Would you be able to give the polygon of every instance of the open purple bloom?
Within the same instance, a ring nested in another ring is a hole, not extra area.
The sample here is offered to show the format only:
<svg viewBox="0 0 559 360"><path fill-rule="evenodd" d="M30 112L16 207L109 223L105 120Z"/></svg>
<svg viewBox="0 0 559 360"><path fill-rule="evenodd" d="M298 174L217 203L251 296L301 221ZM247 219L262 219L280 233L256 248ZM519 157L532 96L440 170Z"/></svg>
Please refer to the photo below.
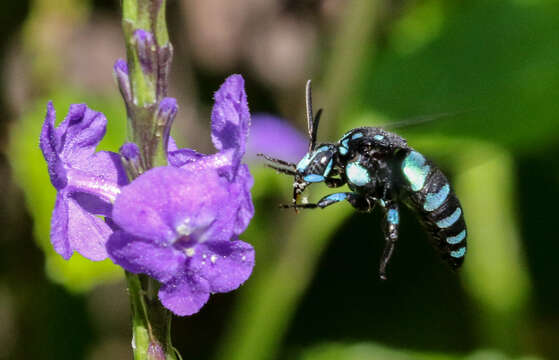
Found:
<svg viewBox="0 0 559 360"><path fill-rule="evenodd" d="M250 117L242 76L234 75L227 79L215 95L216 100L212 114L212 139L218 152L209 156L190 149L176 149L176 145L170 139L168 157L170 166L155 168L141 175L129 185L123 187L114 204L111 218L119 228L110 238L106 248L114 262L131 272L148 274L162 283L159 294L162 304L178 315L190 315L196 313L208 300L210 293L227 292L236 289L250 276L254 263L254 250L251 245L239 240L237 236L245 230L254 213L250 191L253 181L247 166L241 163L245 150L250 122ZM168 106L177 106L169 101Z"/></svg>
<svg viewBox="0 0 559 360"><path fill-rule="evenodd" d="M214 169L224 178L228 180L228 187L232 196L230 202L222 205L228 208L228 216L220 219L220 223L213 235L225 240L234 235L238 235L245 230L254 213L250 190L253 184L253 179L246 164L240 163L245 153L250 123L250 114L242 76L238 75L231 75L214 95L215 102L212 112L212 140L218 152L210 155L202 154L190 149L181 149L173 151L169 151L168 156L169 163L174 166L189 170L200 171L206 169ZM221 226L223 222L228 222L227 226Z"/></svg>
<svg viewBox="0 0 559 360"><path fill-rule="evenodd" d="M241 285L250 275L254 262L254 250L250 245L233 237L226 240L215 239L207 229L215 226L228 211L223 205L231 199L226 181L213 169L194 171L171 167L159 167L148 171L122 190L114 205L113 220L122 228L112 235L107 245L109 253L115 262L131 272L148 274L162 283L159 294L160 299L164 305L178 315L190 315L197 312L207 301L210 293L231 291Z"/></svg>
<svg viewBox="0 0 559 360"><path fill-rule="evenodd" d="M55 128L55 111L53 105L49 102L45 119L40 138L40 146L46 161L51 181L58 193L51 221L51 241L56 251L66 259L70 258L75 251L92 260L102 260L107 257L105 243L112 232L109 226L97 215L109 216L112 209L112 203L120 191L119 187L126 184L127 180L118 154L103 151L95 152L96 147L104 135L106 127L106 118L100 113L91 110L84 104L71 105L67 116L59 126Z"/></svg>

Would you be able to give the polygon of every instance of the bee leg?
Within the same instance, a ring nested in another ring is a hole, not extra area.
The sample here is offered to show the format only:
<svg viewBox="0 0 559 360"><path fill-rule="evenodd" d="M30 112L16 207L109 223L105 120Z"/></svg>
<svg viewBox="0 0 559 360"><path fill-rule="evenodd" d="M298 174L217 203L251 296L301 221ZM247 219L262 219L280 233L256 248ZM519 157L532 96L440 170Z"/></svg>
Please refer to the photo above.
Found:
<svg viewBox="0 0 559 360"><path fill-rule="evenodd" d="M335 188L340 187L346 184L346 183L347 182L340 178L326 178L325 181L324 181L327 186L331 188Z"/></svg>
<svg viewBox="0 0 559 360"><path fill-rule="evenodd" d="M383 280L387 280L386 273L386 268L389 262L394 250L396 242L398 238L399 214L398 207L396 203L389 202L385 202L384 211L384 227L385 245L380 263L379 270L379 277Z"/></svg>
<svg viewBox="0 0 559 360"><path fill-rule="evenodd" d="M311 209L319 208L323 209L324 208L342 201L347 201L356 209L360 211L371 211L376 203L369 200L369 199L363 196L356 193L350 192L340 192L338 193L334 193L326 196L321 199L316 203L280 205L281 208Z"/></svg>

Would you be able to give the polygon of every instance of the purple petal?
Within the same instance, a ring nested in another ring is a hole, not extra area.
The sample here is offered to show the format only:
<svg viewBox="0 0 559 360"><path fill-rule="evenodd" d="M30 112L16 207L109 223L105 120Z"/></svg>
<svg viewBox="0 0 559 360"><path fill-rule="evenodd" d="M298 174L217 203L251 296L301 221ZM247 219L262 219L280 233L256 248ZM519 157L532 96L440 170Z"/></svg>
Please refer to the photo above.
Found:
<svg viewBox="0 0 559 360"><path fill-rule="evenodd" d="M168 156L168 161L172 166L177 167L181 167L187 164L195 162L200 159L206 156L205 154L199 153L194 150L185 148L186 149L181 149L177 150L169 151ZM176 145L170 136L169 147L168 145L169 150L174 147L176 150Z"/></svg>
<svg viewBox="0 0 559 360"><path fill-rule="evenodd" d="M97 196L92 194L80 192L74 192L69 195L84 211L90 214L95 215L110 216L112 211L112 204L108 202L103 201Z"/></svg>
<svg viewBox="0 0 559 360"><path fill-rule="evenodd" d="M58 192L56 199L55 205L51 219L50 239L55 251L67 260L72 256L73 250L70 246L68 239L68 207L63 195Z"/></svg>
<svg viewBox="0 0 559 360"><path fill-rule="evenodd" d="M254 264L254 250L251 245L239 240L234 241L210 241L200 244L196 248L196 253L192 258L189 267L195 273L208 281L211 293L218 292L226 292L231 291L237 288L248 279L252 272Z"/></svg>
<svg viewBox="0 0 559 360"><path fill-rule="evenodd" d="M247 166L242 163L239 167L236 176L231 178L231 166L226 165L232 161L231 160L232 151L227 152L222 152L212 155L204 156L197 161L192 161L181 168L197 172L205 171L209 169L217 169L220 176L227 180L224 185L228 195L228 200L221 205L217 218L207 230L206 236L214 240L229 240L232 236L241 234L245 230L254 214L254 208L250 191L253 184L253 179Z"/></svg>
<svg viewBox="0 0 559 360"><path fill-rule="evenodd" d="M46 161L51 182L56 189L60 189L66 187L66 171L63 164L58 156L58 152L61 146L61 140L59 135L55 128L55 111L52 102L49 102L47 106L47 111L40 137L40 147Z"/></svg>
<svg viewBox="0 0 559 360"><path fill-rule="evenodd" d="M252 176L249 171L248 166L244 165L240 166L234 185L235 189L239 191L234 194L238 202L237 216L234 233L239 236L248 226L250 221L254 215L254 205L252 201L251 191L254 181Z"/></svg>
<svg viewBox="0 0 559 360"><path fill-rule="evenodd" d="M110 227L113 232L121 230L115 222L109 217L105 217L105 221L109 227Z"/></svg>
<svg viewBox="0 0 559 360"><path fill-rule="evenodd" d="M181 168L191 171L217 170L219 174L226 177L231 181L234 176L234 172L233 167L235 152L233 149L222 151L209 155L200 154L191 149L183 149L178 152L185 151L181 156L180 161L175 161L177 164L182 162ZM189 158L185 155L189 155Z"/></svg>
<svg viewBox="0 0 559 360"><path fill-rule="evenodd" d="M115 153L102 151L94 154L88 158L74 164L75 168L67 170L67 192L82 192L94 195L106 202L113 202L120 191L120 187L126 184L128 180L120 159L119 155Z"/></svg>
<svg viewBox="0 0 559 360"><path fill-rule="evenodd" d="M150 276L161 282L169 281L178 271L181 265L185 263L185 254L175 250L171 247L162 247L146 239L135 237L122 231L116 231L110 237L106 245L107 251L110 257L114 263L121 266L128 271L135 273L142 273Z"/></svg>
<svg viewBox="0 0 559 360"><path fill-rule="evenodd" d="M167 146L167 150L169 153L178 150L178 148L176 143L172 136L169 136L168 144Z"/></svg>
<svg viewBox="0 0 559 360"><path fill-rule="evenodd" d="M95 148L105 133L106 118L101 114L90 110L84 105L72 105L67 117L59 127L55 129L55 112L51 102L49 103L45 120L40 137L40 146L46 160L51 181L58 191L70 185L73 191L78 191L95 194L97 193L107 201L112 201L119 190L117 186L126 184L128 180L118 154L107 152L95 152Z"/></svg>
<svg viewBox="0 0 559 360"><path fill-rule="evenodd" d="M76 168L84 170L91 175L102 176L106 182L112 182L122 186L128 184L128 179L125 171L122 165L121 159L119 154L107 151L98 151L89 158L88 161L89 166L85 167L83 163L77 164Z"/></svg>
<svg viewBox="0 0 559 360"><path fill-rule="evenodd" d="M248 106L247 97L244 88L244 79L239 75L232 75L227 78L218 91L214 94L215 103L212 112L212 140L217 150L221 151L227 149L235 149L234 164L235 172L238 163L244 154L250 125L250 114Z"/></svg>
<svg viewBox="0 0 559 360"><path fill-rule="evenodd" d="M177 315L182 316L187 316L198 312L201 308L209 299L210 287L207 281L198 275L188 271L183 274L180 274L168 282L163 283L159 291L159 299L163 305Z"/></svg>
<svg viewBox="0 0 559 360"><path fill-rule="evenodd" d="M218 219L212 225L208 230L208 238L224 241L228 240L232 237L241 234L247 227L254 214L254 210L250 190L253 180L246 165L242 164L239 168L237 176L233 182L229 183L227 189L229 193L229 198L227 202L223 203Z"/></svg>
<svg viewBox="0 0 559 360"><path fill-rule="evenodd" d="M62 161L72 165L78 163L83 162L94 153L96 147L103 137L105 133L107 120L103 114L90 109L84 104L75 104L70 107L67 117L56 130L60 134L62 147L59 151L59 155Z"/></svg>
<svg viewBox="0 0 559 360"><path fill-rule="evenodd" d="M89 213L79 206L75 200L68 198L67 204L68 208L68 239L71 249L78 252L83 256L91 260L96 261L104 260L108 256L106 251L105 244L112 232L111 228L100 218Z"/></svg>
<svg viewBox="0 0 559 360"><path fill-rule="evenodd" d="M252 116L251 132L247 146L247 157L253 160L256 158L256 154L261 153L290 162L297 162L304 156L308 149L308 138L286 121L280 118L271 115L261 114Z"/></svg>
<svg viewBox="0 0 559 360"><path fill-rule="evenodd" d="M151 169L123 188L114 205L112 217L116 224L126 231L136 236L167 244L173 243L181 236L189 235L197 229L208 226L216 217L220 209L228 198L225 181L213 170L206 170L194 172L168 166Z"/></svg>
<svg viewBox="0 0 559 360"><path fill-rule="evenodd" d="M75 250L86 258L96 261L105 259L107 255L105 248L105 243L112 232L109 226L100 218L91 214L82 208L78 202L63 192L57 194L57 197L51 221L51 241L56 252L60 254L66 260L70 258Z"/></svg>

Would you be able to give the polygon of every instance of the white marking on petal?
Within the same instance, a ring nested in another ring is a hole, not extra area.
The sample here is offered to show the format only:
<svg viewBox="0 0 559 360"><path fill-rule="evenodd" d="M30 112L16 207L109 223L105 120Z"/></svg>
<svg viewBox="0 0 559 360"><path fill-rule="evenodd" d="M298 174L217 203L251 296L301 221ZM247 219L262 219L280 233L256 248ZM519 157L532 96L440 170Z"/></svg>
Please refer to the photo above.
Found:
<svg viewBox="0 0 559 360"><path fill-rule="evenodd" d="M186 218L184 221L176 226L176 232L181 235L186 236L191 234L193 230L192 226L190 226L190 218Z"/></svg>

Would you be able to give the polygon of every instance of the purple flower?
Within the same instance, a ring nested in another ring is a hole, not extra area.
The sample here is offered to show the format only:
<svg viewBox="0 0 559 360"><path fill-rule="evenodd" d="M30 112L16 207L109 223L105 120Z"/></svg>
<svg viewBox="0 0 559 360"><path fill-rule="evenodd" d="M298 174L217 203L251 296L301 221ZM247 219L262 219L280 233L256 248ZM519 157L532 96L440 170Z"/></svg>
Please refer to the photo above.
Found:
<svg viewBox="0 0 559 360"><path fill-rule="evenodd" d="M229 77L215 95L215 104L212 114L212 140L217 150L216 154L206 155L190 149L178 149L168 133L177 110L176 100L169 98L162 99L155 115L161 127L164 148L168 151L169 166L154 168L140 175L145 168L140 150L135 143L125 143L118 154L95 150L106 131L106 119L102 114L88 109L86 105L71 105L68 117L56 128L54 107L49 103L40 139L40 145L47 163L52 184L57 190L57 197L51 225L51 240L56 251L66 259L70 258L75 250L91 260L101 260L109 256L117 264L134 273L145 273L161 282L159 296L163 305L179 315L189 315L197 312L208 299L210 293L231 291L238 287L250 276L254 263L254 250L251 245L239 240L238 236L245 230L254 213L250 191L253 181L247 166L241 163L245 151L250 121L250 116L242 76L234 75ZM127 69L121 61L115 67L119 79L126 83ZM129 184L124 169L123 162L130 176L136 179Z"/></svg>
<svg viewBox="0 0 559 360"><path fill-rule="evenodd" d="M229 226L225 226L215 235L225 240L232 235L238 235L245 230L254 213L250 192L253 182L247 165L240 163L245 153L250 123L250 115L242 75L231 75L214 95L215 102L212 112L212 140L218 152L210 155L204 155L190 149L181 149L169 152L168 158L171 165L185 169L200 171L206 169L216 169L220 175L228 180L230 192L234 195L229 203L222 205L229 209L227 219L221 219L229 222Z"/></svg>
<svg viewBox="0 0 559 360"><path fill-rule="evenodd" d="M51 181L58 193L51 221L51 231L50 238L55 250L66 259L70 258L75 251L92 260L104 260L107 256L105 243L112 232L111 228L97 215L109 216L112 210L112 203L120 191L119 187L128 183L118 154L103 151L95 152L96 147L104 135L106 128L106 118L100 113L92 111L84 104L71 105L67 116L59 126L55 128L55 111L53 105L49 102L45 119L40 138L40 146L46 161Z"/></svg>
<svg viewBox="0 0 559 360"><path fill-rule="evenodd" d="M236 289L250 276L254 263L254 250L251 245L239 240L237 236L245 230L254 213L250 192L253 181L247 166L241 163L245 150L250 122L250 116L242 76L234 75L228 78L215 95L215 103L212 113L212 140L218 152L209 156L190 149L177 149L173 141L169 140L168 160L171 166L155 168L146 172L122 189L114 204L111 218L118 228L107 243L108 252L113 261L130 272L147 274L161 282L159 297L163 305L178 315L190 315L196 313L208 300L210 293L227 292ZM177 105L168 101L167 106L172 107Z"/></svg>

